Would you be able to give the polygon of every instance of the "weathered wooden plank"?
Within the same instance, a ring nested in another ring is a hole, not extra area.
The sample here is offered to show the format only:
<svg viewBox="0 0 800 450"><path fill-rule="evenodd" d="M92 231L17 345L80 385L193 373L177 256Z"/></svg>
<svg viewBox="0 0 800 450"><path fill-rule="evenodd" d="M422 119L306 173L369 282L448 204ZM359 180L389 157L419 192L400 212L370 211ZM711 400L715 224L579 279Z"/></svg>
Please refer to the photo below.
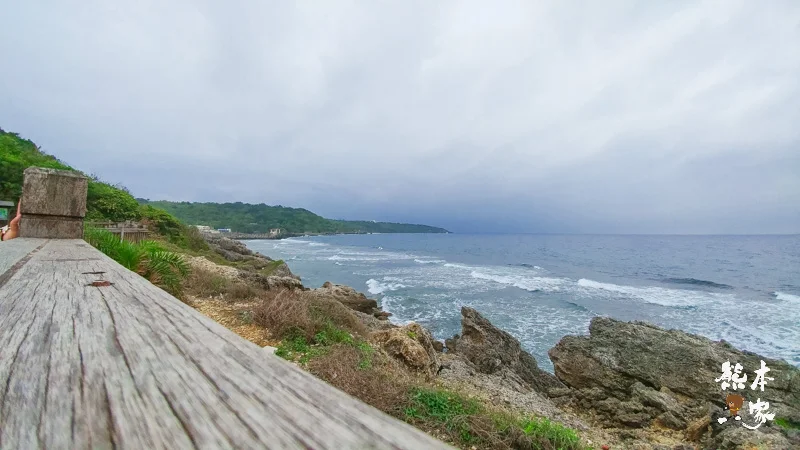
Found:
<svg viewBox="0 0 800 450"><path fill-rule="evenodd" d="M0 241L0 281L4 273L5 274L17 263L38 247L44 244L47 241L43 239L25 239L18 238L5 241Z"/></svg>
<svg viewBox="0 0 800 450"><path fill-rule="evenodd" d="M0 287L0 448L313 448L317 449L376 448L449 448L445 444L358 401L236 335L117 264L80 240L51 240L29 258L5 286ZM114 283L106 287L87 286L98 277Z"/></svg>

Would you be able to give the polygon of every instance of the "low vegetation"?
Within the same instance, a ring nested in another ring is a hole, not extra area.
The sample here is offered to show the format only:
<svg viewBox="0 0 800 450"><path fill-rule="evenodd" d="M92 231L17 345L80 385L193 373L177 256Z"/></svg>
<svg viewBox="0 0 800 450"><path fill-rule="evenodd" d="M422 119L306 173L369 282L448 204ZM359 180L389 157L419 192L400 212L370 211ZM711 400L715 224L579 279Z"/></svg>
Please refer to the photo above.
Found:
<svg viewBox="0 0 800 450"><path fill-rule="evenodd" d="M503 449L552 449L575 450L584 448L575 431L543 418L521 417L512 412L488 406L479 399L466 397L450 389L439 386L420 375L413 373L369 342L368 333L352 311L335 301L316 297L303 292L282 291L276 294L267 292L253 311L253 323L269 328L276 339L281 339L276 355L299 364L318 377L341 390L383 411L462 448Z"/></svg>
<svg viewBox="0 0 800 450"><path fill-rule="evenodd" d="M142 205L122 186L104 182L94 175L88 175L86 222L105 222L140 221L148 225L151 230L157 233L157 238L175 245L181 249L197 251L208 250L208 246L194 227L188 227L166 211L150 206ZM12 201L17 204L22 193L22 187L25 169L32 166L74 171L81 173L55 157L44 152L32 141L22 138L16 133L7 132L0 129L0 200ZM16 214L14 209L11 214Z"/></svg>
<svg viewBox="0 0 800 450"><path fill-rule="evenodd" d="M182 282L189 274L190 270L188 265L181 255L167 251L154 241L145 241L134 243L122 240L117 236L105 230L86 228L85 233L85 240L126 268L146 278L152 283L177 296L181 294Z"/></svg>
<svg viewBox="0 0 800 450"><path fill-rule="evenodd" d="M377 408L457 446L468 449L583 449L574 431L542 418L523 417L438 385L411 371L370 343L368 331L353 311L337 301L312 295L302 291L267 291L244 281L200 268L190 269L184 257L202 256L221 266L231 266L269 276L284 262L278 261L255 265L252 261L231 262L214 252L199 233L179 220L248 232L266 232L270 228L281 228L291 233L376 232L446 232L439 228L416 225L328 220L302 209L241 204L139 202L123 187L103 182L96 177L89 177L87 221L142 221L153 233L153 240L137 243L123 241L108 231L89 228L85 230L85 239L108 256L176 296L187 295L225 300L230 305L244 305L233 316L238 323L265 328L279 342L276 354L301 365L319 378ZM21 194L24 168L31 166L75 170L54 157L43 153L33 142L0 130L0 199L16 202ZM778 426L797 427L794 423L777 419Z"/></svg>
<svg viewBox="0 0 800 450"><path fill-rule="evenodd" d="M246 233L267 233L270 229L279 228L285 233L292 234L321 233L446 233L444 229L432 226L381 222L332 220L324 218L305 209L280 206L269 206L264 204L228 203L200 203L139 200L143 204L152 206L165 210L189 224L210 226L214 228L230 228L234 231Z"/></svg>

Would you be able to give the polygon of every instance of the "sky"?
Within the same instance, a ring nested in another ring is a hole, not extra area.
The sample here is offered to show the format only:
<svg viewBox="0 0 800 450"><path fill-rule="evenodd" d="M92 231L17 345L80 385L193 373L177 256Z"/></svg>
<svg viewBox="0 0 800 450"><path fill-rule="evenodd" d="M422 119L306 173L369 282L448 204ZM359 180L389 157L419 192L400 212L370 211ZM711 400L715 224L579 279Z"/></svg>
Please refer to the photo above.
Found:
<svg viewBox="0 0 800 450"><path fill-rule="evenodd" d="M719 234L800 233L800 2L794 1L496 1L347 1L323 2L174 0L64 1L44 2L0 0L0 128L17 132L74 167L126 187L137 197L166 200L262 203L306 208L326 217L423 223L461 232Z"/></svg>

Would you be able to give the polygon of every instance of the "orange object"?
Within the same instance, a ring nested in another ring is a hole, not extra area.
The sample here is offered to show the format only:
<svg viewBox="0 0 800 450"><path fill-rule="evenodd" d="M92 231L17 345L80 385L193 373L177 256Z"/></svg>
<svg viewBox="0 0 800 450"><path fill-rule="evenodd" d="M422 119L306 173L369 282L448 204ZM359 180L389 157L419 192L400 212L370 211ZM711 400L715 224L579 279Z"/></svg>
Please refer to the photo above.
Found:
<svg viewBox="0 0 800 450"><path fill-rule="evenodd" d="M112 284L108 281L104 280L98 280L100 281L95 281L91 283L91 286L98 287L110 286Z"/></svg>

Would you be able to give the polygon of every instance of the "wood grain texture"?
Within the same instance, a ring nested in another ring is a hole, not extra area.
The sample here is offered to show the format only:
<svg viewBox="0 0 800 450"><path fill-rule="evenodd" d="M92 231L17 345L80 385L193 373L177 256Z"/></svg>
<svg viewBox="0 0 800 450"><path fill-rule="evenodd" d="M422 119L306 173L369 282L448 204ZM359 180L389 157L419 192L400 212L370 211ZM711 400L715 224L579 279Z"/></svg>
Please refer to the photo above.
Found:
<svg viewBox="0 0 800 450"><path fill-rule="evenodd" d="M11 269L30 253L47 241L44 239L23 239L18 238L5 241L0 241L0 285L2 285L4 280L8 280L13 273Z"/></svg>
<svg viewBox="0 0 800 450"><path fill-rule="evenodd" d="M243 339L106 257L81 240L50 240L31 256L0 289L0 448L203 448L434 449L451 447L331 387L320 380ZM41 241L20 238L19 248L38 247ZM100 278L114 284L102 288L89 285Z"/></svg>

